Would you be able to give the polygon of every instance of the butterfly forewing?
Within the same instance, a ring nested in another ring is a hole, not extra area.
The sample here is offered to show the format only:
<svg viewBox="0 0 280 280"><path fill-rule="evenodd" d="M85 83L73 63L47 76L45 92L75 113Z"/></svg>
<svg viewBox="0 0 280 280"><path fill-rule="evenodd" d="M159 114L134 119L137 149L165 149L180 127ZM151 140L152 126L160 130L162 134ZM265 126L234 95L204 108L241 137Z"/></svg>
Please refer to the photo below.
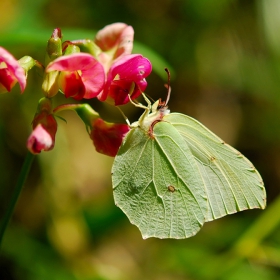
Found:
<svg viewBox="0 0 280 280"><path fill-rule="evenodd" d="M125 138L115 159L112 172L115 204L120 207L128 217L132 223L138 226L144 238L152 237L167 238L185 238L196 234L204 223L208 205L202 176L194 158L184 140L173 126L166 122L159 122L154 127L152 136L140 128L135 128L130 131Z"/></svg>
<svg viewBox="0 0 280 280"><path fill-rule="evenodd" d="M266 195L262 179L258 172L250 161L239 152L230 146L226 144L218 137L200 123L188 116L176 113L172 113L164 117L164 121L166 121L173 125L185 141L185 144L190 150L200 171L200 175L203 179L203 186L200 187L206 189L209 205L209 209L206 217L206 221L210 221L235 212L248 209L259 208L264 209L266 204Z"/></svg>

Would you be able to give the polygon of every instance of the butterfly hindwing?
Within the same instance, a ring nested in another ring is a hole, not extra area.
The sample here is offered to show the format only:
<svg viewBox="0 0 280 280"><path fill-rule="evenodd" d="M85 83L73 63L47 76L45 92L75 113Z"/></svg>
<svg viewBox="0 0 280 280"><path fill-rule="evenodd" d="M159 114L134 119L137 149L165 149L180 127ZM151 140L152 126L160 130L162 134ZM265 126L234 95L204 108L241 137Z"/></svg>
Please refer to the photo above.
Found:
<svg viewBox="0 0 280 280"><path fill-rule="evenodd" d="M177 113L172 113L165 116L162 120L169 122L179 133L184 139L186 144L190 149L202 176L209 203L209 209L206 217L206 221L210 221L235 212L250 209L259 208L264 209L266 204L266 197L265 190L262 179L258 172L250 161L239 152L232 147L224 143L222 140L196 120L188 116Z"/></svg>

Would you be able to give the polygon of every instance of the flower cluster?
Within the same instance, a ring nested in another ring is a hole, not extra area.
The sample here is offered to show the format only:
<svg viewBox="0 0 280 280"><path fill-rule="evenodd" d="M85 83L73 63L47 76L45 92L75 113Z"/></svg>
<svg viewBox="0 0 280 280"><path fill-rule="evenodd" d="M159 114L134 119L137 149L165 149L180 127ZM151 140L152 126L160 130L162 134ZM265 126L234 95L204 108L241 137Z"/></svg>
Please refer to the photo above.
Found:
<svg viewBox="0 0 280 280"><path fill-rule="evenodd" d="M117 106L125 104L129 102L128 93L133 100L138 97L145 89L147 85L145 78L151 73L151 65L148 59L139 54L132 54L133 38L134 32L131 26L121 23L117 23L107 26L98 32L94 41L88 40L67 41L62 44L63 55L50 62L46 68L46 73L59 71L60 73L57 81L60 88L66 97L71 97L77 100L84 98L88 99L96 97L101 101L106 101ZM59 39L60 32L55 31L53 37ZM88 52L80 52L85 49Z"/></svg>
<svg viewBox="0 0 280 280"><path fill-rule="evenodd" d="M74 109L86 124L89 134L97 151L110 156L115 156L124 136L129 130L129 125L109 123L100 118L97 113L87 106L76 104L61 105L53 109L51 100L58 92L62 92L66 98L71 98L78 100L96 98L101 101L116 106L123 105L136 98L146 89L147 85L146 77L151 73L152 67L150 61L140 54L132 54L134 31L132 27L122 23L115 23L105 27L96 34L94 41L89 39L69 41L62 41L61 29L56 28L48 41L45 63L41 63L27 55L18 61L6 50L0 46L0 93L10 91L18 82L22 93L25 89L28 71L35 66L39 67L43 72L42 90L45 95L39 102L33 122L33 130L27 142L28 149L35 154L50 150L54 147L57 124L55 116L59 111L67 109Z"/></svg>

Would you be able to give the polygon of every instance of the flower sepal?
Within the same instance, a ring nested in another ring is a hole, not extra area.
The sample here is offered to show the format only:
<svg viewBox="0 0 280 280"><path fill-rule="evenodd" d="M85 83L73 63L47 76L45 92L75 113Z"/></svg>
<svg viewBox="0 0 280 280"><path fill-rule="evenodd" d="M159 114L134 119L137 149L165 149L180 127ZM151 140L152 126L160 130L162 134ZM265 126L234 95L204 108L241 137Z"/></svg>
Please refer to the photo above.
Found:
<svg viewBox="0 0 280 280"><path fill-rule="evenodd" d="M76 53L80 53L80 48L74 44L70 41L65 41L62 46L63 50L63 55L68 55Z"/></svg>
<svg viewBox="0 0 280 280"><path fill-rule="evenodd" d="M74 110L82 120L84 123L88 132L92 131L91 130L92 122L93 122L100 117L99 113L94 110L89 104L65 104L57 107L52 111L56 114L62 111L67 110Z"/></svg>
<svg viewBox="0 0 280 280"><path fill-rule="evenodd" d="M55 28L52 34L50 39L48 41L46 55L45 59L45 63L46 65L50 62L62 55L62 36L60 28Z"/></svg>
<svg viewBox="0 0 280 280"><path fill-rule="evenodd" d="M50 98L54 96L58 93L59 89L58 78L59 80L59 71L52 71L48 73L45 73L44 75L44 79L42 85L42 89L44 93L47 98Z"/></svg>
<svg viewBox="0 0 280 280"><path fill-rule="evenodd" d="M75 40L71 41L71 43L79 47L82 53L83 52L88 53L92 55L96 58L97 58L102 51L92 40L88 39L85 39L81 40Z"/></svg>
<svg viewBox="0 0 280 280"><path fill-rule="evenodd" d="M65 110L74 110L82 120L86 127L87 132L92 140L97 152L113 157L116 155L124 137L131 128L126 124L121 124L111 123L104 121L96 111L88 104L65 104L57 107L53 110L55 114Z"/></svg>
<svg viewBox="0 0 280 280"><path fill-rule="evenodd" d="M32 69L35 66L39 66L37 67L42 68L42 65L40 64L34 59L30 56L26 56L22 57L22 58L18 60L19 65L25 70L26 76L27 76L28 71Z"/></svg>

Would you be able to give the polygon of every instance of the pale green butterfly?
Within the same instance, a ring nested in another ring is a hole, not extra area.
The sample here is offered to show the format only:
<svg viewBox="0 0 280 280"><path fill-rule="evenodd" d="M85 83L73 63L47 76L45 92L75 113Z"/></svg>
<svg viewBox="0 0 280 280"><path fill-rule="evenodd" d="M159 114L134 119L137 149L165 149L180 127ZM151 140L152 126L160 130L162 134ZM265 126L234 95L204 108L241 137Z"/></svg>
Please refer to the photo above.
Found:
<svg viewBox="0 0 280 280"><path fill-rule="evenodd" d="M163 103L158 101L151 106L150 101L144 96L148 106L134 104L146 110L138 121L131 125L131 129L125 137L114 161L112 171L113 191L115 203L127 216L132 224L136 225L141 231L143 238L155 237L160 238L175 238L179 239L191 237L198 232L204 223L242 210L258 208L264 209L266 205L266 194L262 178L251 162L235 149L227 144L195 119L179 113L171 113L167 108L167 101Z"/></svg>

